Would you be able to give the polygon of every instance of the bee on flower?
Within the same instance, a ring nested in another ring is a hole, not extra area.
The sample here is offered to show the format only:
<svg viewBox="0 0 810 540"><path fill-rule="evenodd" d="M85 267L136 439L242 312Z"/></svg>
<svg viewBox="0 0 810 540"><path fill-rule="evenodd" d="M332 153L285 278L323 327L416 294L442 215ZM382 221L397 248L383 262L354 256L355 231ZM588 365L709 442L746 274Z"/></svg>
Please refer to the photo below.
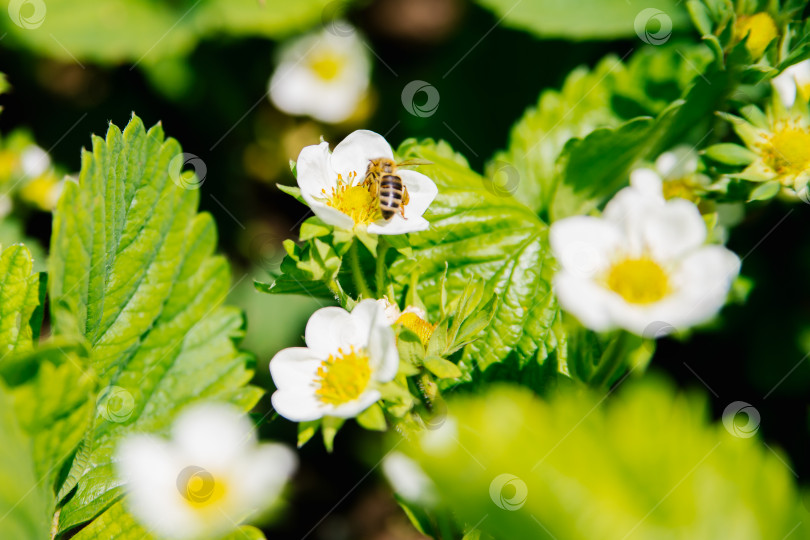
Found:
<svg viewBox="0 0 810 540"><path fill-rule="evenodd" d="M270 372L277 390L271 397L273 406L280 415L294 422L312 421L325 417L351 418L356 416L381 399L380 385L394 380L400 365L393 331L382 306L372 299L361 300L350 313L340 307L328 307L317 310L309 319L305 332L306 347L287 348L277 353L270 362Z"/></svg>
<svg viewBox="0 0 810 540"><path fill-rule="evenodd" d="M315 214L326 223L342 229L351 230L362 228L373 234L401 234L425 230L430 225L423 215L438 193L435 183L425 175L414 170L396 169L396 175L408 197L401 195L395 212L385 217L379 182L395 182L386 176L379 180L368 180L367 175L371 163L380 160L393 161L393 152L387 141L379 134L366 130L358 130L349 135L330 152L328 142L304 147L300 153L296 165L297 181L303 198Z"/></svg>
<svg viewBox="0 0 810 540"><path fill-rule="evenodd" d="M731 285L739 271L740 261L736 255L722 246L706 245L707 227L696 205L681 198L666 200L659 191L634 185L619 191L607 205L601 217L576 216L553 222L550 231L551 248L561 268L554 278L553 287L562 307L578 318L584 326L597 331L606 331L621 328L645 338L651 325L665 323L668 329L684 329L706 321L715 315L723 305ZM656 338L665 332L656 331Z"/></svg>
<svg viewBox="0 0 810 540"><path fill-rule="evenodd" d="M227 404L201 404L182 412L172 426L170 440L146 434L132 435L123 440L116 453L116 464L119 475L126 483L128 493L125 500L129 510L145 527L164 537L179 539L189 539L217 537L232 531L253 514L267 510L277 504L280 492L297 467L297 457L287 446L271 443L258 444L252 423L239 411Z"/></svg>
<svg viewBox="0 0 810 540"><path fill-rule="evenodd" d="M269 82L269 97L277 108L289 114L310 116L325 123L339 123L348 120L360 109L367 94L370 82L371 63L369 50L356 31L347 31L338 35L325 30L298 38L284 45L280 52L278 65ZM343 23L347 30L349 26Z"/></svg>

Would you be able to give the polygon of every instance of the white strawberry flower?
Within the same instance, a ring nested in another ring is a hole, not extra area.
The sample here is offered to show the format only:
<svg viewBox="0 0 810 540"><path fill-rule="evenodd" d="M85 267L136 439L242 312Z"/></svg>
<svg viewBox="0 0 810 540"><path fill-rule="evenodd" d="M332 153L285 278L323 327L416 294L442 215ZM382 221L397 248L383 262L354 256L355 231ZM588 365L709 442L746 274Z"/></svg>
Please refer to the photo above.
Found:
<svg viewBox="0 0 810 540"><path fill-rule="evenodd" d="M274 408L279 414L292 421L299 422L316 420L326 416L348 418L356 416L381 398L380 385L394 379L398 370L399 360L394 333L385 315L384 308L374 300L367 299L358 303L351 313L339 307L328 307L317 310L309 319L305 332L306 347L287 348L276 354L270 362L270 372L277 389L271 399Z"/></svg>
<svg viewBox="0 0 810 540"><path fill-rule="evenodd" d="M379 134L366 130L358 130L349 135L330 152L328 142L305 147L300 153L296 164L297 180L302 196L315 214L326 223L342 229L366 228L371 234L401 234L426 230L430 225L423 215L438 193L438 189L432 180L419 172L402 168L396 170L409 194L409 201L402 204L404 217L398 212L388 221L383 220L379 208L379 200L363 185L369 162L374 159L384 158L393 159L393 152L387 141Z"/></svg>
<svg viewBox="0 0 810 540"><path fill-rule="evenodd" d="M586 327L600 332L620 328L645 337L658 337L673 330L687 328L706 321L715 315L723 305L732 282L739 272L740 260L734 253L719 245L705 245L708 231L696 205L683 199L664 200L660 190L631 186L620 191L607 205L601 218L589 216L575 216L553 223L550 232L551 247L561 268L554 279L554 289L563 308L575 315Z"/></svg>
<svg viewBox="0 0 810 540"><path fill-rule="evenodd" d="M357 111L367 92L370 82L371 63L369 49L354 30L338 36L325 30L318 33L310 34L294 40L284 46L280 51L278 65L269 82L269 97L277 108L289 114L306 115L327 123L339 123L348 119Z"/></svg>
<svg viewBox="0 0 810 540"><path fill-rule="evenodd" d="M217 537L235 529L247 518L276 504L283 487L296 468L298 459L288 447L278 444L258 444L252 423L241 412L229 405L203 403L181 413L172 426L171 439L142 434L128 436L116 451L116 464L119 475L127 484L126 504L131 513L148 529L164 537L179 539L191 539Z"/></svg>

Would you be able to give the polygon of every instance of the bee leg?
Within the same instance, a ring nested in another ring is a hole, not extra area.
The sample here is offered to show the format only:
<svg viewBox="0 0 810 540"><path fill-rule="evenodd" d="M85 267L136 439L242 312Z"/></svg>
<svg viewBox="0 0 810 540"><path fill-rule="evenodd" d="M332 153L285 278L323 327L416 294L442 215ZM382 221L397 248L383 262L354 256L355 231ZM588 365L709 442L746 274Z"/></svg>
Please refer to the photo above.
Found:
<svg viewBox="0 0 810 540"><path fill-rule="evenodd" d="M406 187L403 184L403 196L402 203L400 207L400 214L402 215L403 219L407 219L404 214L405 208L405 207L409 202L410 198Z"/></svg>
<svg viewBox="0 0 810 540"><path fill-rule="evenodd" d="M363 186L369 189L368 190L373 200L374 199L378 198L379 185L378 182L373 181L368 183L368 185Z"/></svg>

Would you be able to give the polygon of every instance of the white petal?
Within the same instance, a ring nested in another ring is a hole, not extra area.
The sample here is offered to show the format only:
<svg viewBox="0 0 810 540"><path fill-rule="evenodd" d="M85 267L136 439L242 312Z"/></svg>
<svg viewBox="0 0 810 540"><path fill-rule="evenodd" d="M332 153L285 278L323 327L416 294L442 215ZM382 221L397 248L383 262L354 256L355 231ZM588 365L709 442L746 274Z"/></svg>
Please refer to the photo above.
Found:
<svg viewBox="0 0 810 540"><path fill-rule="evenodd" d="M50 166L51 162L49 154L39 146L31 145L24 149L20 157L22 170L27 177L32 178L39 176L45 172Z"/></svg>
<svg viewBox="0 0 810 540"><path fill-rule="evenodd" d="M680 179L693 173L697 170L698 164L698 155L692 147L685 145L679 145L671 150L660 155L655 163L657 171L666 179Z"/></svg>
<svg viewBox="0 0 810 540"><path fill-rule="evenodd" d="M391 326L387 325L383 326L377 326L373 329L369 339L369 351L372 367L374 371L374 379L380 382L387 382L393 380L397 373L399 366L399 359L395 335Z"/></svg>
<svg viewBox="0 0 810 540"><path fill-rule="evenodd" d="M313 200L330 194L332 189L336 186L337 177L333 172L329 164L330 157L328 142L323 142L317 145L312 145L304 147L299 154L296 166L297 182L306 201L311 205Z"/></svg>
<svg viewBox="0 0 810 540"><path fill-rule="evenodd" d="M271 402L275 411L288 420L295 422L302 422L316 420L323 417L328 409L317 398L314 393L314 385L308 393L304 389L278 390L271 395Z"/></svg>
<svg viewBox="0 0 810 540"><path fill-rule="evenodd" d="M389 482L397 493L408 500L430 505L436 501L435 485L417 463L400 452L396 451L388 454L383 460L382 469Z"/></svg>
<svg viewBox="0 0 810 540"><path fill-rule="evenodd" d="M561 306L576 317L586 327L596 331L607 331L617 327L610 309L611 297L612 293L590 280L577 277L564 271L555 275L553 283L554 291L559 300Z"/></svg>
<svg viewBox="0 0 810 540"><path fill-rule="evenodd" d="M339 405L335 407L329 407L325 413L326 416L332 416L342 418L351 418L356 416L368 408L380 399L382 394L377 390L366 390L357 400Z"/></svg>
<svg viewBox="0 0 810 540"><path fill-rule="evenodd" d="M419 172L405 169L400 169L399 173L408 192L409 197L409 201L405 208L405 216L408 218L422 216L436 197L438 193L438 188L434 182L427 176Z"/></svg>
<svg viewBox="0 0 810 540"><path fill-rule="evenodd" d="M367 229L370 234L387 235L403 234L423 231L428 229L430 224L424 217L413 217L403 218L400 214L396 214L388 221L381 220L377 222L370 224Z"/></svg>
<svg viewBox="0 0 810 540"><path fill-rule="evenodd" d="M276 387L280 389L296 390L310 386L322 361L328 355L324 354L320 355L311 349L300 347L282 349L273 358L270 363L270 372Z"/></svg>
<svg viewBox="0 0 810 540"><path fill-rule="evenodd" d="M771 80L782 101L786 107L791 107L794 103L797 91L797 83L801 86L810 82L810 60L805 60L787 68L779 75Z"/></svg>
<svg viewBox="0 0 810 540"><path fill-rule="evenodd" d="M144 435L137 435L126 438L120 445L116 453L116 467L121 478L127 482L128 495L125 500L128 508L147 528L167 537L183 539L199 536L204 532L203 526L190 510L189 505L185 503L176 485L178 476L186 465L178 457L172 444L156 437Z"/></svg>
<svg viewBox="0 0 810 540"><path fill-rule="evenodd" d="M339 348L348 349L350 345L359 346L365 346L368 334L359 333L356 325L347 311L339 307L328 307L317 310L310 318L305 329L305 339L307 346L319 356L324 358L337 353Z"/></svg>
<svg viewBox="0 0 810 540"><path fill-rule="evenodd" d="M662 197L663 189L663 182L661 177L653 170L645 168L640 168L632 171L630 175L630 183L632 187L642 193L651 197Z"/></svg>
<svg viewBox="0 0 810 540"><path fill-rule="evenodd" d="M642 234L644 245L652 254L654 259L661 262L676 260L691 251L701 246L705 241L707 234L705 223L696 205L689 201L682 199L674 199L669 201L661 208L649 213L640 225L638 233Z"/></svg>
<svg viewBox="0 0 810 540"><path fill-rule="evenodd" d="M342 229L351 230L355 224L353 219L346 214L319 201L311 200L307 201L313 213L325 223Z"/></svg>
<svg viewBox="0 0 810 540"><path fill-rule="evenodd" d="M357 130L350 134L335 147L331 157L331 167L334 172L342 175L344 179L348 178L349 173L353 172L357 174L358 182L363 180L370 160L380 158L393 159L393 153L389 144L382 136L374 132L366 130Z"/></svg>
<svg viewBox="0 0 810 540"><path fill-rule="evenodd" d="M606 220L587 216L575 216L554 222L550 229L550 243L555 257L565 271L579 277L589 278L601 273L609 267L612 259L621 254L623 238L619 229L612 223Z"/></svg>
<svg viewBox="0 0 810 540"><path fill-rule="evenodd" d="M671 323L678 327L692 326L710 319L721 309L725 302L728 292L733 281L739 273L740 261L736 254L721 246L706 246L693 253L682 262L676 277L680 285L681 293L685 303L685 312L678 317L677 323Z"/></svg>
<svg viewBox="0 0 810 540"><path fill-rule="evenodd" d="M271 506L276 500L280 494L284 485L296 470L298 462L296 454L285 445L272 443L261 445L247 454L239 463L235 464L232 474L232 483L239 489L238 498L241 506L248 508L255 507L261 510Z"/></svg>
<svg viewBox="0 0 810 540"><path fill-rule="evenodd" d="M620 226L626 230L632 231L638 228L638 222L640 217L664 205L664 199L661 193L656 194L648 191L643 191L632 186L621 190L609 201L604 210L602 217Z"/></svg>
<svg viewBox="0 0 810 540"><path fill-rule="evenodd" d="M191 464L205 468L212 472L226 469L230 463L239 460L246 447L255 442L255 434L252 423L237 409L231 405L207 403L193 406L183 411L175 421L172 427L173 439L184 460Z"/></svg>
<svg viewBox="0 0 810 540"><path fill-rule="evenodd" d="M376 327L389 327L385 315L384 309L380 306L376 300L370 299L364 299L358 303L350 314L350 319L355 328L355 334L358 338L358 345L365 347L368 342L369 337Z"/></svg>

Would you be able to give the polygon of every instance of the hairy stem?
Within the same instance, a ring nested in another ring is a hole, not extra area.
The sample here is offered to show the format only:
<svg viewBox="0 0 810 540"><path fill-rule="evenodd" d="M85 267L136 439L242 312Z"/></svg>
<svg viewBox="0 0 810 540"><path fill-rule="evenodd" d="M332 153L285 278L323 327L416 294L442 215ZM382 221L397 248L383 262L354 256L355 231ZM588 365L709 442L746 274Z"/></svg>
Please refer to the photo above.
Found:
<svg viewBox="0 0 810 540"><path fill-rule="evenodd" d="M361 296L365 298L374 298L367 283L360 264L359 247L358 248L359 242L354 240L349 252L349 261L354 283Z"/></svg>

